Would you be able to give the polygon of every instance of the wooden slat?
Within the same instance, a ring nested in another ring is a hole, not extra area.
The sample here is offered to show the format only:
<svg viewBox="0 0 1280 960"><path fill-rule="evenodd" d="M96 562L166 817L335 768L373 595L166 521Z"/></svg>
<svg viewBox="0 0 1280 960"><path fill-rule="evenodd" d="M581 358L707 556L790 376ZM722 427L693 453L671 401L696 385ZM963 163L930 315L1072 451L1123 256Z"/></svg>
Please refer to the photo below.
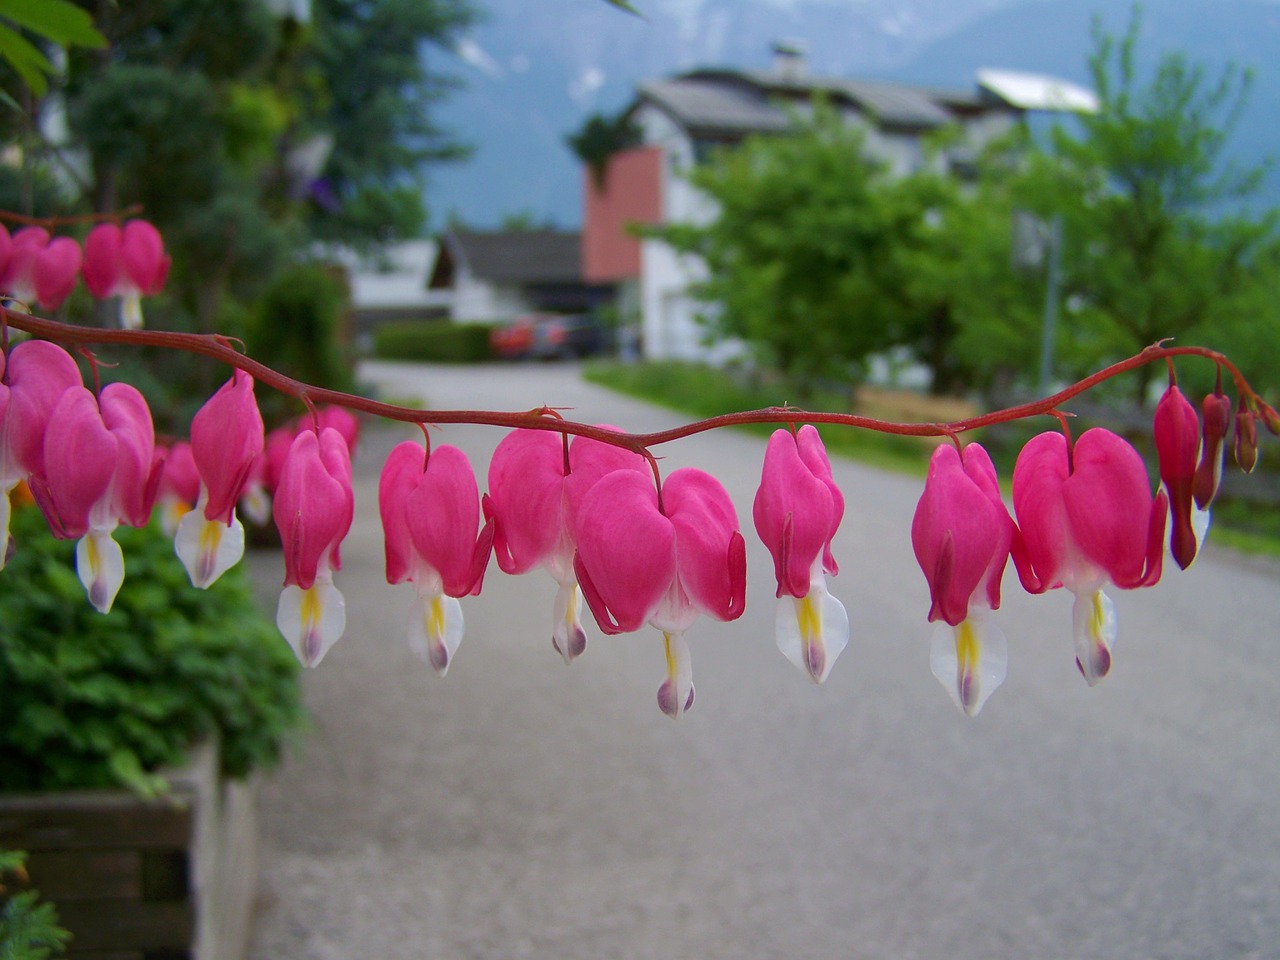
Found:
<svg viewBox="0 0 1280 960"><path fill-rule="evenodd" d="M187 898L191 890L190 865L186 850L151 850L141 854L142 882L141 899L150 901L159 900L179 900Z"/></svg>
<svg viewBox="0 0 1280 960"><path fill-rule="evenodd" d="M70 951L73 955L85 951L149 950L167 948L185 948L191 943L194 926L194 910L188 901L156 902L126 901L72 901L57 904L60 923L74 935Z"/></svg>
<svg viewBox="0 0 1280 960"><path fill-rule="evenodd" d="M192 811L186 804L176 800L144 802L130 796L112 793L108 794L69 794L65 795L0 797L0 847L30 851L52 849L99 848L174 848L187 846L192 834Z"/></svg>
<svg viewBox="0 0 1280 960"><path fill-rule="evenodd" d="M31 854L26 865L33 885L45 898L57 902L88 899L139 899L143 893L142 856L135 850L87 850L61 851L45 850Z"/></svg>

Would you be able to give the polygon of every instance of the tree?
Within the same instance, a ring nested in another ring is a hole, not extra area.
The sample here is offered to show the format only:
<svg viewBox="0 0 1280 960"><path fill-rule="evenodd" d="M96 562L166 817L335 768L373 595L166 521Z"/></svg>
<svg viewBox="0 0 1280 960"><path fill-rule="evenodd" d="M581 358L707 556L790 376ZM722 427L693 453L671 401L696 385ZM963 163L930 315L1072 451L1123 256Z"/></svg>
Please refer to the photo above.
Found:
<svg viewBox="0 0 1280 960"><path fill-rule="evenodd" d="M590 170L597 188L602 189L609 159L616 153L640 145L644 134L627 111L623 111L615 115L598 112L591 114L577 131L566 136L565 141L572 151Z"/></svg>
<svg viewBox="0 0 1280 960"><path fill-rule="evenodd" d="M246 114L269 97L268 72L280 42L279 21L259 0L154 0L93 9L109 45L102 51L76 52L70 59L62 94L72 139L60 149L83 150L89 159L76 196L67 198L67 207L108 213L137 204L162 231L174 254L175 268L171 288L181 312L194 317L197 329L214 330L224 296L232 286L243 296L268 275L287 247L283 220L270 216L261 175L280 126L246 124Z"/></svg>
<svg viewBox="0 0 1280 960"><path fill-rule="evenodd" d="M1136 7L1124 36L1116 40L1094 20L1094 51L1088 62L1100 104L1097 113L1081 116L1076 130L1058 126L1048 151L1027 163L1022 189L1030 206L1064 217L1066 293L1079 308L1070 318L1072 336L1064 360L1069 374L1167 337L1180 337L1207 324L1223 322L1244 289L1255 282L1254 264L1274 233L1275 214L1254 215L1246 207L1265 173L1265 167L1240 168L1226 161L1225 149L1250 90L1250 74L1230 65L1214 78L1176 52L1163 55L1145 85L1139 80L1135 48L1142 21ZM1153 370L1136 381L1135 399L1145 400Z"/></svg>
<svg viewBox="0 0 1280 960"><path fill-rule="evenodd" d="M904 220L920 220L924 211L906 203L884 201L889 174L866 155L862 133L821 104L810 119L796 118L788 136L753 137L689 172L691 182L716 202L717 214L708 224L676 224L655 228L655 233L679 251L703 258L708 278L693 289L698 297L715 305L704 318L711 336L742 337L793 379L800 392L813 377L856 375L870 354L902 340L901 311L889 308L885 292L892 283L892 244Z"/></svg>
<svg viewBox="0 0 1280 960"><path fill-rule="evenodd" d="M1033 368L1039 343L1038 328L1043 291L1042 280L1011 270L1013 204L1006 176L996 174L1003 165L989 159L986 172L974 183L963 183L949 174L923 170L887 186L885 198L908 212L921 211L918 216L903 215L891 240L887 307L898 310L905 344L931 372L931 389L936 393L959 393L1003 387L1020 372Z"/></svg>
<svg viewBox="0 0 1280 960"><path fill-rule="evenodd" d="M426 221L423 175L425 165L464 159L468 149L432 121L430 109L458 85L458 80L428 68L426 55L431 46L449 50L458 34L473 23L477 14L468 0L314 0L314 40L300 56L293 75L303 106L302 121L292 135L297 140L322 132L332 146L313 190L310 227L323 238L358 244L419 235Z"/></svg>

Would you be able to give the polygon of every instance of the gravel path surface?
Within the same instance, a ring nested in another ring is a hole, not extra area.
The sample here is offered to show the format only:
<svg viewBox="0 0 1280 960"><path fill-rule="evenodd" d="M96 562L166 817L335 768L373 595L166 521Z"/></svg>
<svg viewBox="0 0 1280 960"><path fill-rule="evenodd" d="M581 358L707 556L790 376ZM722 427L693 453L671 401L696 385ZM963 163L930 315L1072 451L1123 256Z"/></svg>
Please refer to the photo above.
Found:
<svg viewBox="0 0 1280 960"><path fill-rule="evenodd" d="M815 688L772 647L773 569L749 524L762 440L726 430L664 448L666 469L696 463L722 478L734 498L749 541L748 613L734 625L700 621L689 633L699 700L678 724L660 715L653 696L664 671L657 632L593 639L585 656L567 668L548 643L554 583L542 572L507 578L492 563L481 597L464 600L468 632L447 679L436 678L403 641L410 589L385 585L376 501L377 472L388 448L413 430L371 429L357 465L357 521L343 552L349 633L304 681L313 728L264 787L262 869L252 960L395 960L672 958L843 958L1256 958L1280 956L1280 581L1276 568L1211 550L1186 573L1170 572L1156 589L1115 594L1121 633L1113 675L1091 690L1076 673L1070 646L1070 596L1026 597L1010 570L1000 621L1011 642L1009 678L975 721L960 716L928 670L927 588L911 554L908 528L921 483L841 461L835 470L849 507L835 551L843 569L830 588L850 610L854 636L826 685ZM580 383L571 365L455 369L371 363L361 373L390 399L419 398L437 407L574 406L574 418L653 430L679 418ZM499 430L451 427L435 435L467 450L482 478ZM282 575L278 555L251 558L267 603Z"/></svg>

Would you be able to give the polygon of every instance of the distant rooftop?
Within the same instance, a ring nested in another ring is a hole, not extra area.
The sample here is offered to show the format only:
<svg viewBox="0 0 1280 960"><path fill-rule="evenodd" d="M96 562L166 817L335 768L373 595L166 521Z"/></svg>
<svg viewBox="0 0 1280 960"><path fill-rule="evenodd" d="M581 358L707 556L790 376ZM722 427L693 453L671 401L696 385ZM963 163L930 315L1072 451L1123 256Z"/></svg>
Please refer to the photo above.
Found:
<svg viewBox="0 0 1280 960"><path fill-rule="evenodd" d="M1100 106L1097 96L1093 91L1065 80L1045 75L1011 70L984 68L977 72L977 82L981 89L1007 103L1024 110L1096 113Z"/></svg>
<svg viewBox="0 0 1280 960"><path fill-rule="evenodd" d="M755 133L781 132L789 128L786 101L805 102L816 96L825 96L837 107L852 107L870 116L883 127L920 131L937 128L966 115L996 110L1023 109L1010 101L995 103L980 96L978 90L946 90L899 83L812 76L795 67L772 71L743 71L723 69L703 69L640 85L640 98L655 103L693 133L735 137Z"/></svg>
<svg viewBox="0 0 1280 960"><path fill-rule="evenodd" d="M435 288L452 284L452 270L464 267L475 277L494 283L523 284L578 283L581 277L581 233L543 229L522 231L486 232L458 230L447 233L429 286Z"/></svg>

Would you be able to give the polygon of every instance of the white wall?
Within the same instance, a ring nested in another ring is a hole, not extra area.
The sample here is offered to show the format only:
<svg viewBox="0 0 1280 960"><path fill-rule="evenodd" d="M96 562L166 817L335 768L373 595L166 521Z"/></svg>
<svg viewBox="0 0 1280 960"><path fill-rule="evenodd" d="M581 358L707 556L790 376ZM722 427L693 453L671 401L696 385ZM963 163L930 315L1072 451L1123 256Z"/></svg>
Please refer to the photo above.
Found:
<svg viewBox="0 0 1280 960"><path fill-rule="evenodd" d="M455 322L480 322L512 319L531 310L531 305L516 288L492 285L476 279L464 271L459 271L455 278L454 295L451 317Z"/></svg>

